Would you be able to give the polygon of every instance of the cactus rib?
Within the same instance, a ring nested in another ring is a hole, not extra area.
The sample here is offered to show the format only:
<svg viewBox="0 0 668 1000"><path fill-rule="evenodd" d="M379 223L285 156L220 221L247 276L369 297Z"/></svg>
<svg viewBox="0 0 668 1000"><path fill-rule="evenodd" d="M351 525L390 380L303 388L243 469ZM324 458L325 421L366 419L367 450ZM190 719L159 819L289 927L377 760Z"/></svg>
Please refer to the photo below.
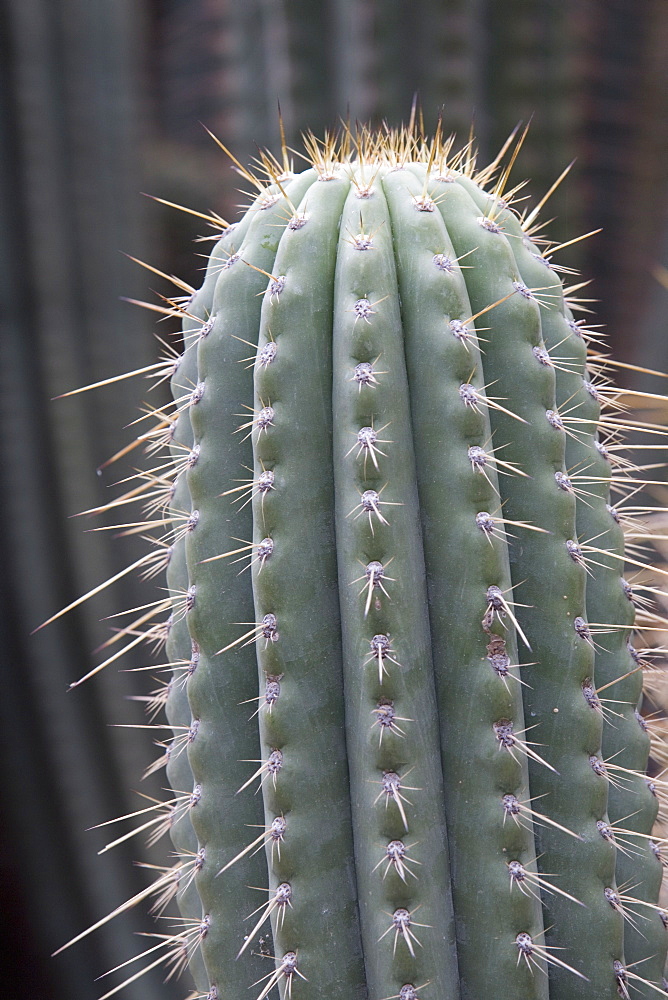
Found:
<svg viewBox="0 0 668 1000"><path fill-rule="evenodd" d="M197 732L188 749L193 775L201 790L196 808L191 811L193 825L208 857L194 880L202 900L204 916L211 916L200 941L212 987L237 993L265 974L267 961L248 951L235 962L244 937L242 922L258 905L257 892L246 886L266 884L266 866L261 853L244 857L218 878L218 873L247 846L254 825L263 822L261 804L255 796L235 794L249 776L247 760L257 758L260 750L256 727L248 721L253 709L239 704L257 696L253 647L216 655L239 635L235 622L251 620L254 612L250 588L237 587L238 568L225 559L204 562L231 549L231 536L250 537L252 530L250 506L239 512L223 494L252 462L250 441L240 442L236 431L240 401L252 399L252 374L242 362L257 331L261 302L256 293L264 289L265 275L245 265L245 259L270 272L278 240L277 227L284 226L289 203L283 197L270 208L256 207L241 243L219 266L213 301L213 326L198 347L198 385L202 387L201 398L189 407L195 440L200 448L198 461L188 472L188 484L198 522L185 538L190 582L196 589L195 605L189 615L190 633L199 646L199 663L188 683L188 696ZM302 176L287 186L288 196L297 197L314 179ZM239 728L240 739L231 753L225 745L225 734ZM224 594L224 609L218 605Z"/></svg>
<svg viewBox="0 0 668 1000"><path fill-rule="evenodd" d="M462 996L479 996L488 985L478 957L484 947L495 970L497 988L502 995L520 989L525 997L546 997L546 980L532 974L527 965L517 971L513 944L519 932L542 938L542 915L536 898L513 887L508 865L515 862L530 870L535 860L531 822L503 822L503 795L525 800L530 796L526 757L500 753L493 725L500 720L512 720L517 734L525 730L514 630L486 621L489 587L511 593L505 532L521 534L523 529L504 524L499 497L499 478L491 462L482 475L468 457L470 448L490 448L491 435L482 358L475 335L465 278L441 214L424 208L422 182L399 171L382 179L390 204L399 276L414 425L420 428L415 444L430 597L431 632L438 690L446 809L458 937L469 945L459 949ZM466 342L452 335L450 321L466 322L472 332ZM465 715L458 708L464 702L471 706Z"/></svg>
<svg viewBox="0 0 668 1000"><path fill-rule="evenodd" d="M339 240L333 322L334 367L333 396L337 544L344 652L346 719L358 884L369 996L395 995L405 983L429 982L443 1000L458 996L458 979L440 760L426 749L438 743L439 723L434 683L409 397L389 213L379 174L372 184L362 171L353 175L342 216ZM397 775L415 788L403 810L388 808L381 788L388 774ZM375 303L366 317L359 317L360 302Z"/></svg>
<svg viewBox="0 0 668 1000"><path fill-rule="evenodd" d="M293 994L364 996L363 956L358 924L343 713L341 651L333 512L330 393L332 364L331 318L338 221L347 185L340 179L316 180L298 207L307 224L296 230L285 229L278 247L273 273L284 278L284 288L276 295L269 286L264 297L254 378L256 411L270 405L274 414L270 426L253 431L255 477L273 471L274 489L253 497L254 542L270 537L274 548L266 563L253 565L255 621L274 623L260 632L256 643L261 695L271 681L277 686L277 698L258 712L263 757L280 749L283 763L275 783L267 780L263 786L267 826L281 816L287 825L280 851L269 849L270 889L289 884L292 893L289 907L274 922L277 960L294 953L307 982L292 983Z"/></svg>

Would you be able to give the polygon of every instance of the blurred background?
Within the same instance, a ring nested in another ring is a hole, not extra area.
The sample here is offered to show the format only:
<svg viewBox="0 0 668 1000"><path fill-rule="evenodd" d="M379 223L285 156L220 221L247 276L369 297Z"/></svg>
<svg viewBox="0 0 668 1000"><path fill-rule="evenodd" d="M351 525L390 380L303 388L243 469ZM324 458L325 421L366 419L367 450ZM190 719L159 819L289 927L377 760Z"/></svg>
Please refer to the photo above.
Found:
<svg viewBox="0 0 668 1000"><path fill-rule="evenodd" d="M140 907L53 960L49 953L147 884L149 874L132 860L149 857L139 837L98 858L96 854L124 825L87 832L86 828L140 808L164 783L164 771L144 782L140 774L156 754L150 732L113 726L144 723L142 704L131 699L151 688L150 675L126 671L147 661L141 654L69 693L67 685L91 669L93 649L110 635L107 616L151 599L130 577L34 636L29 633L46 618L138 557L142 550L74 513L105 503L117 472L97 468L135 435L129 427L149 390L140 378L89 394L53 401L57 394L155 361L154 317L122 300L172 293L167 283L128 260L129 254L199 285L205 223L142 197L143 192L234 220L243 183L202 126L209 129L245 163L263 146L278 147L277 105L279 100L289 144L299 149L301 130L336 128L342 118L395 125L408 117L416 93L430 128L442 110L445 129L466 142L472 119L484 163L518 122L533 119L514 177L530 177L529 193L540 197L572 159L572 175L550 201L551 235L559 241L601 228L602 233L559 252L559 263L581 267L617 358L658 369L668 366L668 230L668 1L658 0L0 0L0 596L0 759L3 813L0 831L0 930L3 995L38 1000L94 1000L114 984L94 977L130 958L151 920ZM126 1000L168 1000L186 995L189 983L162 985L159 971L124 990ZM152 864L166 863L168 845L150 854ZM648 378L643 387L662 391Z"/></svg>

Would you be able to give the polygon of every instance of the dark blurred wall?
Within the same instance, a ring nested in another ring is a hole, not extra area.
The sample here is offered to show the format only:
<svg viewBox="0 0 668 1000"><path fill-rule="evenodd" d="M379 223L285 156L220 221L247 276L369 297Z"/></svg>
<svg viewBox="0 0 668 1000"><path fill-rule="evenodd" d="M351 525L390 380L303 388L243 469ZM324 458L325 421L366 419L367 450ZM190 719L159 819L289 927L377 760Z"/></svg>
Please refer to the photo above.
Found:
<svg viewBox="0 0 668 1000"><path fill-rule="evenodd" d="M597 310L619 354L656 366L668 366L666 296L650 272L667 251L668 3L663 0L233 0L5 0L0 8L0 323L1 592L3 825L0 831L2 940L8 948L5 995L44 1000L91 1000L105 991L93 978L133 954L133 933L151 926L145 914L128 915L55 960L49 952L146 884L131 859L146 856L139 841L97 858L108 836L84 828L141 806L132 789L154 792L165 780L140 783L139 776L156 752L142 731L111 729L111 722L143 723L141 707L127 698L146 690L146 674L119 673L115 665L91 683L68 693L67 685L90 669L92 649L110 635L105 616L152 599L130 579L33 637L29 634L40 622L137 556L136 548L105 533L83 533L95 523L69 517L103 503L118 472L96 476L97 466L132 437L128 425L149 388L141 379L92 394L51 402L59 393L153 361L152 318L120 300L170 292L167 283L127 261L126 252L199 284L204 244L193 243L204 223L140 197L142 191L232 219L245 197L240 179L201 126L206 125L245 163L264 145L278 148L278 101L290 145L298 147L302 130L336 128L342 119L400 122L417 92L429 128L442 108L445 128L466 142L473 117L484 162L519 120L534 119L515 173L531 177L530 192L539 197L574 157L573 175L545 208L557 240L604 226L604 233L559 254L559 262L580 264L594 283L584 295L603 299ZM161 986L158 973L126 989L129 1000L183 996L186 986ZM167 846L152 859L165 864Z"/></svg>
<svg viewBox="0 0 668 1000"><path fill-rule="evenodd" d="M131 864L144 853L141 844L130 843L99 859L95 854L120 828L85 833L88 827L142 806L134 789L159 795L160 780L142 784L139 776L154 754L143 733L111 728L112 723L143 723L142 707L126 699L145 687L140 675L110 669L94 683L68 693L68 685L91 667L91 650L111 634L100 618L144 602L144 591L131 582L32 637L32 628L137 556L134 546L114 543L109 534L84 533L94 522L70 519L75 512L104 503L113 474L97 476L95 469L131 435L121 429L133 419L145 385L121 383L117 390L52 401L56 394L152 361L155 351L147 319L119 297L145 294L147 282L122 251L145 257L151 237L142 191L149 106L144 93L145 12L130 0L20 0L2 6L0 73L0 231L2 322L0 341L0 465L4 481L0 496L0 581L2 684L0 703L3 816L0 846L2 889L3 996L89 1000L105 992L93 979L132 956L138 944L134 934L148 928L147 915L137 912L53 960L49 953L146 885L146 874ZM134 989L134 998L167 997L158 972Z"/></svg>

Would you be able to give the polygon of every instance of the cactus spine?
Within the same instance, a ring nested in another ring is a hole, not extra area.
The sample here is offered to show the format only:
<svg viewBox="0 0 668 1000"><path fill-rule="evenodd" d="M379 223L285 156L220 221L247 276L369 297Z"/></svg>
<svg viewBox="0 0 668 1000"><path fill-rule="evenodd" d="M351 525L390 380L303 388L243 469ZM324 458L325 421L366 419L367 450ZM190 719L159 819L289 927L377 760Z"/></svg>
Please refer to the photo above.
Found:
<svg viewBox="0 0 668 1000"><path fill-rule="evenodd" d="M597 368L587 370L586 332L571 311L578 307L534 233L534 213L517 214L498 163L479 171L470 149L455 157L440 134L430 143L407 131L309 144L312 166L299 175L264 158L268 181L240 223L226 231L212 253L203 287L184 308L184 352L173 375L170 591L173 603L167 646L174 673L166 703L173 735L167 769L176 795L171 838L192 872L178 894L185 925L174 946L194 961L199 996L225 1000L253 985L260 1000L278 985L284 998L471 1000L492 996L522 1000L604 1000L660 992L666 948L665 918L658 906L661 867L652 834L658 785L645 779L650 741L638 709L642 676L633 658L634 594L622 578L624 501L612 506L610 488L632 493L637 475L612 443L626 421L610 405L615 397Z"/></svg>

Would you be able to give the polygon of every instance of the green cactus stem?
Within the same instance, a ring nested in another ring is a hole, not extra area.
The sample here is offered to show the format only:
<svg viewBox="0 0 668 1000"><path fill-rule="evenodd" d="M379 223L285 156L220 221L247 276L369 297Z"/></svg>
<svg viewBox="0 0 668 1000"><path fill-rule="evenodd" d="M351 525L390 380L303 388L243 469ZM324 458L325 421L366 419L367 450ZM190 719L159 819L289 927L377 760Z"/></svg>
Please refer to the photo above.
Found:
<svg viewBox="0 0 668 1000"><path fill-rule="evenodd" d="M169 777L181 807L171 831L190 883L178 895L184 919L170 943L169 963L193 962L199 998L265 1000L278 987L283 1000L604 1000L661 993L667 934L658 900L662 869L652 830L663 785L646 779L650 739L639 711L642 679L631 643L635 631L659 619L643 605L634 619L634 591L624 581L624 538L610 490L641 475L612 445L628 419L609 407L616 395L587 369L586 330L572 319L577 303L534 234L535 212L519 213L499 161L480 171L471 146L455 156L441 134L429 143L411 129L375 135L363 129L357 137L306 141L311 166L300 174L263 153L264 180L245 173L260 191L244 216L214 247L202 290L184 307L184 353L172 377L169 589L172 601L167 653L174 670L167 697Z"/></svg>

